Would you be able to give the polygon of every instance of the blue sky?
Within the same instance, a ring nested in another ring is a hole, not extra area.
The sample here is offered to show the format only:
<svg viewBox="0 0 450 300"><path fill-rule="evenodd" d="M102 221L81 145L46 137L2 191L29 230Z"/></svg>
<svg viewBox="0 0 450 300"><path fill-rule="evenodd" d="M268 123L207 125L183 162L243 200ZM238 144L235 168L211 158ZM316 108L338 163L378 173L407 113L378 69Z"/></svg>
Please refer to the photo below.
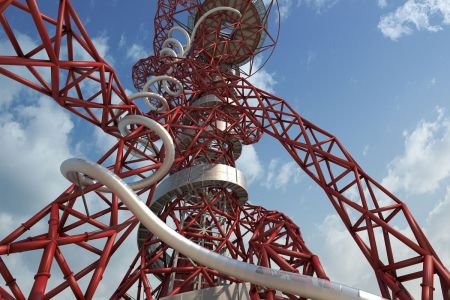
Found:
<svg viewBox="0 0 450 300"><path fill-rule="evenodd" d="M282 16L279 42L274 54L263 70L252 78L255 85L269 90L293 104L300 114L338 137L370 175L387 186L407 203L446 263L450 265L450 222L447 217L450 211L450 6L449 0L378 0L289 0L280 2ZM111 141L88 124L70 115L46 99L26 90L0 76L0 86L4 94L0 104L0 142L3 146L0 161L0 189L2 193L0 204L0 236L5 236L14 220L25 220L64 190L67 184L59 173L59 165L65 158L81 156L96 160ZM318 253L332 279L377 293L375 281L358 250L338 220L323 193L293 163L281 147L265 136L259 144L245 149L240 165L247 173L251 202L284 212L296 221L312 251ZM74 3L79 14L100 51L115 68L123 85L132 93L131 67L137 60L152 53L154 1L97 1L91 0L88 4ZM37 41L30 24L18 19L11 21L24 40L31 45ZM9 51L2 31L0 37L0 49L4 54ZM24 277L29 271L22 265Z"/></svg>

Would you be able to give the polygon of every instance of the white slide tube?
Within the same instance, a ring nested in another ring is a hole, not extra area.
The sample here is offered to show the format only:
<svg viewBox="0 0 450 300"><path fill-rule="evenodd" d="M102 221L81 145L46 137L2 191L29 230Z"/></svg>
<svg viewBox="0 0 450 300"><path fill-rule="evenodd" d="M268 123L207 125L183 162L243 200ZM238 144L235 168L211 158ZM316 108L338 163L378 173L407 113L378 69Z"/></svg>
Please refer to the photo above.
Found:
<svg viewBox="0 0 450 300"><path fill-rule="evenodd" d="M191 42L188 46L186 50L185 48L184 56L188 56L187 55L190 50L196 35L198 29L201 23L212 14L219 12L228 11L233 13L240 17L242 16L239 10L236 9L231 7L223 6L219 6L205 12L199 19L196 23L193 29L191 36Z"/></svg>
<svg viewBox="0 0 450 300"><path fill-rule="evenodd" d="M250 282L257 285L312 299L323 300L381 300L381 297L337 283L300 274L271 269L246 263L220 255L197 244L179 234L169 227L150 210L124 181L107 169L95 163L81 159L72 158L62 163L61 168L62 174L68 179L72 181L77 174L82 173L94 178L105 185L109 190L119 197L128 208L147 229L171 247L200 264L216 270L221 273L229 275L245 282Z"/></svg>
<svg viewBox="0 0 450 300"><path fill-rule="evenodd" d="M122 135L127 135L130 131L126 127L131 124L140 124L150 129L158 135L162 139L165 151L165 156L163 162L157 171L150 176L141 180L136 181L127 185L133 190L139 190L154 184L164 177L170 170L175 158L175 147L172 139L168 132L164 128L164 127L155 121L147 117L138 115L129 115L120 120L118 128ZM86 186L97 183L96 181L84 175L85 173L81 174L73 172L69 180L78 185ZM99 188L98 191L105 192L109 192L113 191L106 185Z"/></svg>
<svg viewBox="0 0 450 300"><path fill-rule="evenodd" d="M226 11L234 13L239 17L241 17L240 11L234 8L222 6L211 9L202 15L195 25L191 37L186 30L179 26L175 26L170 29L168 33L168 37L163 44L160 52L160 56L167 56L177 58L181 58L186 57L191 47L200 24L207 18L214 13ZM136 93L130 96L131 100L138 98L144 98L144 102L148 108L152 111L160 112L169 110L169 106L167 100L161 95L150 91L151 85L161 80L165 91L171 96L178 97L183 91L183 86L179 80L169 75L174 71L170 68L165 75L156 76L146 82L143 87L143 92ZM177 39L173 38L173 32L180 31L186 37L186 44L182 45ZM159 101L161 105L159 108L154 106L150 101L151 98ZM173 91L169 86L169 82L175 84L178 90ZM178 50L178 54L171 48L167 46L171 45Z"/></svg>

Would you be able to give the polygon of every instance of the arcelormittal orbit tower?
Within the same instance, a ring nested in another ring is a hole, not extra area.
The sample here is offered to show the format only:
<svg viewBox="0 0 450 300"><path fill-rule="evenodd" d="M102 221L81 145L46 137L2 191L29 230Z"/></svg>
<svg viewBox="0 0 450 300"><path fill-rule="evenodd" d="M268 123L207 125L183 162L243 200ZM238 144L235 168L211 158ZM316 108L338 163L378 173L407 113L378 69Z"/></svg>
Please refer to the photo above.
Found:
<svg viewBox="0 0 450 300"><path fill-rule="evenodd" d="M55 1L43 10L36 0L2 0L0 4L0 20L4 34L14 51L13 55L0 53L0 74L52 98L62 107L118 139L116 144L95 163L80 159L69 159L61 165L61 172L72 184L38 213L9 233L2 232L0 246L0 299L94 299L106 273L115 272L123 279L109 293L113 299L413 299L411 289L419 290L423 299L441 298L449 300L450 275L405 204L368 175L355 161L336 137L300 116L286 101L253 86L248 80L270 56L277 42L279 10L277 0L158 0L154 24L154 55L137 61L132 70L133 81L138 93L127 95L111 66L100 56L70 0ZM244 174L235 167L243 146L257 143L264 134L281 144L301 169L319 185L374 271L380 291L378 296L330 281L317 256L308 249L297 226L284 214L250 204ZM126 271L107 268L126 239L137 239L133 262ZM11 23L18 17L36 27L38 46L27 50ZM34 277L26 278L12 266L11 258L19 257L20 253L33 253ZM399 218L407 224L409 234L393 225ZM398 255L399 246L409 250ZM347 192L354 190L356 195L350 199Z"/></svg>

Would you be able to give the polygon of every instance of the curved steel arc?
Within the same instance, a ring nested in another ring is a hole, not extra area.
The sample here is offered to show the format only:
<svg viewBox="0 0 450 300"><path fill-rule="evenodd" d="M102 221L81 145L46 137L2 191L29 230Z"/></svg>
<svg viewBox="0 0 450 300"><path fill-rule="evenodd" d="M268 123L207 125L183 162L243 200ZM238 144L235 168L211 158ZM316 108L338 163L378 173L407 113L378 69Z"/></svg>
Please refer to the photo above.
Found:
<svg viewBox="0 0 450 300"><path fill-rule="evenodd" d="M82 173L96 179L110 189L113 193L119 197L128 208L146 228L176 250L197 262L223 273L251 283L318 300L360 300L365 299L370 300L383 299L375 295L337 283L299 274L266 268L238 261L221 255L196 244L173 230L154 214L139 198L127 184L116 175L107 169L95 163L80 159L68 159L61 166L61 172L67 179L72 180L74 174Z"/></svg>
<svg viewBox="0 0 450 300"><path fill-rule="evenodd" d="M433 276L436 272L441 279L442 294L445 300L450 299L450 273L442 263L406 205L367 174L352 157L342 145L336 137L301 117L286 101L253 87L247 80L243 79L235 86L244 87L249 90L243 92L247 97L236 98L243 110L253 122L267 134L277 139L297 163L301 169L313 179L325 192L355 241L375 271L383 297L391 298L387 286L393 291L395 297L402 299L413 299L395 271L418 264L423 263L423 272L417 272L401 276L404 281L422 278L422 299L432 299L433 290ZM396 239L420 256L420 260L414 257L400 261L395 261L392 239ZM401 211L416 241L406 236L389 223ZM345 196L344 192L352 188L357 192L358 199L352 200ZM383 233L383 244L376 240L375 231L379 226ZM349 210L358 215L357 221L353 221L349 214ZM366 232L368 237L368 244L360 236L361 232ZM384 264L380 254L386 252L388 263ZM385 249L380 248L385 245Z"/></svg>
<svg viewBox="0 0 450 300"><path fill-rule="evenodd" d="M357 244L375 271L383 297L391 299L413 299L402 282L422 278L422 299L428 300L433 298L433 281L435 273L440 278L444 300L449 300L450 274L440 260L405 204L365 173L337 139L332 135L304 119L283 100L255 88L244 79L234 86L237 94L236 100L256 126L279 141L297 163L325 192ZM69 0L60 1L57 17L52 18L40 12L35 1L31 0L23 4L18 1L7 1L0 5L1 13L9 6L15 6L32 17L41 38L40 45L25 54L4 16L1 21L15 52L15 56L0 56L0 73L55 99L64 108L102 128L107 133L119 136L118 128L127 117L122 116L139 112L139 108L130 101L112 68L99 55ZM50 218L54 220L59 205L55 202L33 218L27 226L23 225L5 240L12 241L52 210ZM166 50L160 55L177 56L176 62L180 64L183 58L167 46L188 52L191 41L187 35L187 45L183 45L172 38L172 29L164 46ZM404 235L390 223L398 214L403 214L415 240ZM416 255L399 261L394 256L396 250L391 242L395 238ZM16 298L22 299L20 291L0 258L0 274L12 285L11 289ZM72 44L75 40L79 42L90 56L90 61L75 61ZM44 252L38 278L44 278L47 273L44 269L50 270L52 252ZM130 185L135 188L151 185L166 174L162 172ZM99 86L93 95L82 95L81 86L86 80ZM20 66L28 69L33 78L29 79L9 70L7 66ZM356 191L359 199L351 200L343 194L353 187ZM88 289L88 295L92 295L100 278L94 277ZM111 253L105 250L99 268L104 268ZM47 79L39 73L38 68L47 68L51 73L51 78ZM69 48L67 60L61 60L58 53L65 47ZM171 165L171 155L166 152L163 170ZM49 56L50 60L38 60L36 55L43 51ZM149 91L133 95L139 97L158 97ZM9 242L4 242L2 255L10 252ZM122 102L118 104L111 104L112 95L118 96ZM382 241L376 239L375 229L382 229ZM33 241L33 246L23 246L26 251L36 249L38 241ZM181 91L170 91L167 80L162 82L166 93ZM45 291L45 280L39 279L39 290ZM402 270L421 264L419 271ZM65 224L68 213L65 211L60 224ZM62 285L49 294L54 295L62 289ZM367 233L367 241L360 237L360 233ZM95 182L86 177L85 185ZM357 217L356 221L350 217L349 210ZM83 220L97 221L87 215ZM233 78L227 88L233 89ZM56 230L56 225L52 224L51 234ZM54 243L55 239L49 236L48 242ZM115 216L110 223L117 225ZM65 285L77 286L72 281ZM111 214L117 207L111 205ZM97 222L101 229L108 228ZM385 252L386 260L379 254ZM380 194L391 202L381 199ZM101 190L109 191L105 185ZM67 46L61 43L67 39ZM163 34L155 34L156 39ZM5 292L0 287L0 295Z"/></svg>
<svg viewBox="0 0 450 300"><path fill-rule="evenodd" d="M105 132L118 136L116 128L116 120L127 111L139 112L139 108L131 102L120 82L114 69L99 54L70 1L59 1L58 9L48 15L40 11L36 1L27 1L23 3L19 1L5 1L0 7L2 12L1 23L6 34L6 38L10 42L13 53L0 53L0 74L50 97L66 109L80 117L102 128ZM40 40L36 46L27 52L23 41L11 28L6 16L9 10L14 9L21 12L13 11L12 16L16 14L25 19L20 13L28 15L38 30ZM88 83L92 86L93 93L84 93L82 86ZM25 72L18 72L11 70L10 65L26 70ZM80 60L76 57L82 50L87 58ZM116 96L122 104L114 104L110 101ZM46 69L51 76L45 76L41 73ZM50 58L47 60L41 59L43 53ZM119 106L121 111L117 114ZM29 76L25 75L28 70Z"/></svg>

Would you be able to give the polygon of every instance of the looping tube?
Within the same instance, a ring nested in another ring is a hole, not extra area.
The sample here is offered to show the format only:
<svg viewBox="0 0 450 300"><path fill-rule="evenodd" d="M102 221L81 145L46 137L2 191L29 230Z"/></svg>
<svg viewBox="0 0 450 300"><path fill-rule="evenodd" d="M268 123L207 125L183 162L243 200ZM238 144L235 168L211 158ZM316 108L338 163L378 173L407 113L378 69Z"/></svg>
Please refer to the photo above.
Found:
<svg viewBox="0 0 450 300"><path fill-rule="evenodd" d="M170 136L160 124L142 116L137 116L129 115L119 121L119 130L122 136L130 134L126 126L132 123L140 124L154 130L163 140L166 151L165 159L163 163L156 173L149 177L136 182L131 183L130 186L133 190L138 190L149 186L155 183L167 174L174 160L174 144ZM160 56L168 56L176 58L185 57L188 52L195 37L198 27L208 16L219 11L230 11L241 17L239 10L229 7L217 7L208 11L199 19L194 28L191 37L186 30L181 27L177 26L172 27L168 33L168 37L163 44L163 48L160 52ZM128 96L132 100L139 98L143 98L146 105L151 111L160 112L166 111L170 109L168 102L163 96L150 90L151 86L158 81L162 81L163 87L165 92L174 97L180 96L184 89L182 83L177 79L168 75L156 76L147 81L144 86L143 91ZM78 178L72 178L71 181L83 185L89 185L96 182L84 176L78 176ZM182 45L180 41L172 37L175 31L179 31L186 37L186 44ZM151 98L159 101L162 106L156 107L150 101ZM146 148L147 141L143 139L137 142L145 148ZM109 192L108 187L101 187L98 191ZM169 83L176 85L176 90L170 89ZM166 73L170 74L174 71L172 68ZM178 54L170 46L178 49Z"/></svg>
<svg viewBox="0 0 450 300"><path fill-rule="evenodd" d="M195 36L200 24L208 17L212 14L222 11L229 11L240 17L243 16L238 9L222 6L210 10L200 17L193 29L191 37L186 30L179 26L175 26L170 29L168 33L168 38L165 40L159 53L160 57L166 57L181 58L186 57L195 38ZM168 101L161 95L150 91L151 85L158 81L162 81L163 87L165 92L174 97L180 96L183 91L183 84L177 79L168 75L162 75L160 76L156 76L146 82L143 88L143 92L136 93L130 96L130 99L143 98L146 105L151 111L160 112L169 110ZM182 46L181 42L173 37L174 31L179 31L186 37L186 44ZM161 103L161 107L155 107L150 101L150 99L156 99ZM177 90L173 91L169 86L169 82L176 85ZM172 66L167 72L167 74L171 74L173 70ZM169 48L170 44L174 48ZM178 49L178 54L174 49Z"/></svg>
<svg viewBox="0 0 450 300"><path fill-rule="evenodd" d="M140 115L129 115L120 120L118 127L122 135L126 135L129 134L128 125L133 124L140 124L152 130L162 139L165 151L165 155L163 163L155 173L148 177L129 184L129 188L133 190L139 190L145 188L154 184L164 177L170 170L175 158L175 147L172 138L162 125L151 119ZM83 186L92 185L98 182L82 174L71 173L70 177L65 177L70 181L75 184ZM96 190L111 193L111 189L107 186L103 186Z"/></svg>
<svg viewBox="0 0 450 300"><path fill-rule="evenodd" d="M164 89L168 94L175 97L180 95L183 91L183 86L181 82L177 79L171 76L165 75L156 76L146 82L143 88L143 92L138 92L129 96L131 100L138 98L143 98L146 105L150 111L159 112L167 111L170 108L167 100L161 95L157 93L150 91L151 85L158 81L162 81ZM150 99L155 99L160 102L161 106L157 107L153 105L150 101ZM169 82L176 84L177 89L178 90L174 91L169 87Z"/></svg>
<svg viewBox="0 0 450 300"><path fill-rule="evenodd" d="M151 92L145 91L141 92L139 92L129 96L130 100L133 100L137 98L144 98L144 101L147 107L151 110L156 112L165 111L169 109L169 106L167 101L164 97L159 94ZM161 102L161 107L157 107L152 104L149 99L155 99Z"/></svg>
<svg viewBox="0 0 450 300"><path fill-rule="evenodd" d="M212 14L222 11L229 11L235 14L239 17L243 17L239 10L235 9L235 8L223 6L219 6L205 12L199 19L196 23L192 31L191 40L192 41L194 41L197 31L201 23L208 17ZM191 48L192 42L189 44L187 49L185 50L184 55L186 56Z"/></svg>
<svg viewBox="0 0 450 300"><path fill-rule="evenodd" d="M160 219L146 206L126 183L116 175L107 169L93 162L81 159L73 158L63 162L60 169L63 175L70 180L80 173L85 174L101 182L113 193L118 196L127 207L147 229L171 247L200 264L216 270L221 273L234 277L245 282L249 282L257 285L312 299L325 300L381 300L381 297L363 291L325 280L304 275L271 269L242 262L219 254L205 248L180 235L168 226Z"/></svg>

